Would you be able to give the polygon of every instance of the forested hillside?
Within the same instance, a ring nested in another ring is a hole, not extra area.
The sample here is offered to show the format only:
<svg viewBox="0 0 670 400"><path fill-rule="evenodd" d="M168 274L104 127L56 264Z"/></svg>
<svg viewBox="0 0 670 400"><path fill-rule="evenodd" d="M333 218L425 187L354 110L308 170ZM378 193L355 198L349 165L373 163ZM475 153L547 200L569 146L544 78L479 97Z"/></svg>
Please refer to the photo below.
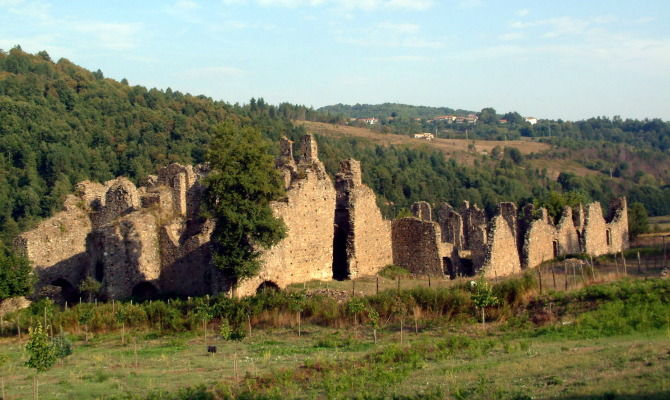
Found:
<svg viewBox="0 0 670 400"><path fill-rule="evenodd" d="M137 181L170 162L201 163L213 132L221 122L231 122L240 126L251 126L273 141L284 135L297 140L304 132L304 128L292 125L291 120L301 116L318 117L325 115L304 107L285 103L278 106L269 105L261 99L252 99L247 105L234 105L169 89L165 90L149 89L105 78L101 71L91 72L64 59L53 62L45 51L32 56L15 47L8 52L0 52L0 235L5 243L40 219L49 215L60 207L64 195L72 191L73 185L84 179L103 181L122 175ZM561 175L558 180L549 178L545 168L538 168L533 157L524 157L512 148L502 148L494 154L477 158L473 166L463 166L434 149L379 146L360 139L319 137L321 156L330 174L335 174L341 159L352 157L362 160L365 181L379 196L379 204L387 216L393 216L416 200L447 201L458 205L463 199L479 204L492 213L498 201L530 202L549 198L552 192L576 192L586 199L607 201L615 195L628 194L632 201L640 201L655 214L670 214L670 190L660 174L636 175L635 179L621 179L634 174L635 167L619 168L618 177L603 173L590 176ZM561 158L560 147L552 157ZM606 159L599 168L609 169ZM646 150L658 155L661 150Z"/></svg>
<svg viewBox="0 0 670 400"><path fill-rule="evenodd" d="M7 240L39 218L47 216L60 205L64 195L72 190L73 184L84 179L103 181L122 175L137 181L169 162L202 163L212 129L221 122L227 121L259 127L267 136L275 139L295 129L286 118L254 118L257 106L255 101L244 107L236 107L201 96L195 96L168 89L164 91L135 86L105 78L101 71L91 72L63 58L54 63L45 51L32 56L15 47L8 53L0 52L0 229L3 239Z"/></svg>
<svg viewBox="0 0 670 400"><path fill-rule="evenodd" d="M364 104L349 105L339 104L321 107L316 111L333 114L340 114L347 118L361 118L372 117L381 118L394 117L415 118L430 119L438 116L447 114L466 115L473 112L465 110L457 110L447 107L439 107L417 106L393 103L384 103L376 105Z"/></svg>

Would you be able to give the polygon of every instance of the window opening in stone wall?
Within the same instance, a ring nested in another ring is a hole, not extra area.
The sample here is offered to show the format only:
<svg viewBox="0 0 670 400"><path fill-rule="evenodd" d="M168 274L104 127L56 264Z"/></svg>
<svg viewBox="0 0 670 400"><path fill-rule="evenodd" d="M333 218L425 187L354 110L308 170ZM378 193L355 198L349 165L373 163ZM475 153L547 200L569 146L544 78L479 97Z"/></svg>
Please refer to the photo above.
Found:
<svg viewBox="0 0 670 400"><path fill-rule="evenodd" d="M104 278L104 263L100 260L98 260L95 265L94 271L94 275L95 279L99 282L102 282Z"/></svg>
<svg viewBox="0 0 670 400"><path fill-rule="evenodd" d="M58 278L51 283L51 285L56 286L61 288L61 292L62 300L71 303L76 303L79 298L79 293L77 289L67 280L63 278Z"/></svg>
<svg viewBox="0 0 670 400"><path fill-rule="evenodd" d="M140 301L152 300L157 298L159 293L158 288L152 283L147 281L143 281L135 285L132 290L132 296L135 300Z"/></svg>
<svg viewBox="0 0 670 400"><path fill-rule="evenodd" d="M612 230L608 229L606 231L606 242L607 246L610 246L612 241L611 238L611 231Z"/></svg>
<svg viewBox="0 0 670 400"><path fill-rule="evenodd" d="M278 292L280 289L278 285L274 282L270 281L263 281L258 287L256 292L259 294L261 293L272 292Z"/></svg>
<svg viewBox="0 0 670 400"><path fill-rule="evenodd" d="M558 241L554 241L552 242L553 246L553 258L558 258L559 254L559 245Z"/></svg>

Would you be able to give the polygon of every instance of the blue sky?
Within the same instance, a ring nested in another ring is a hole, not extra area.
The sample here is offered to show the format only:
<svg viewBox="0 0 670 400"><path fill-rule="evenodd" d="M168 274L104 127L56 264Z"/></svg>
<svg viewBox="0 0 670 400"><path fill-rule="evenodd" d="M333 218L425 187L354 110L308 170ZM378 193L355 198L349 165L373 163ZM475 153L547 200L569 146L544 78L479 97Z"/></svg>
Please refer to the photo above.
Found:
<svg viewBox="0 0 670 400"><path fill-rule="evenodd" d="M246 102L252 97L264 97L270 104L285 101L317 107L337 103L347 104L393 102L479 110L490 105L500 112L517 111L526 116L575 120L601 115L641 118L657 116L670 121L670 1L611 1L375 0L260 0L82 1L0 0L0 48L6 50L19 43L25 51L47 50L53 59L64 57L91 70L101 69L108 77L150 87L169 88L231 102Z"/></svg>

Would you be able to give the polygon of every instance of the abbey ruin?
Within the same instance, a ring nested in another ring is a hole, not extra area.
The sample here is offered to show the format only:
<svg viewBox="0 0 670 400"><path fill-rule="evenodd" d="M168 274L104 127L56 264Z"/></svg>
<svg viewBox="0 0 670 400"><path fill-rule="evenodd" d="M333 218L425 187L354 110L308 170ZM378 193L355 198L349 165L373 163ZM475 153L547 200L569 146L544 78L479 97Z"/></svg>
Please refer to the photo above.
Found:
<svg viewBox="0 0 670 400"><path fill-rule="evenodd" d="M386 265L393 264L405 267L414 273L454 277L482 272L489 277L510 275L560 256L581 253L596 255L618 252L628 247L628 227L626 201L620 198L611 204L605 219L599 203L564 209L559 221L553 222L545 210L527 206L518 211L514 203L501 203L495 216L489 220L481 209L465 202L458 209L444 202L433 209L426 201L412 206L414 216L388 221L383 218L372 190L362 183L361 164L355 160L343 160L333 182L318 157L317 143L310 134L302 138L296 158L291 141L282 138L277 165L284 177L286 197L271 204L275 215L283 219L288 229L287 237L262 255L263 267L259 275L240 284L234 292L239 296L253 294L260 288L269 286L283 288L290 284L312 280L348 279L375 274ZM199 212L207 167L171 164L146 179L139 188L123 176L103 184L85 181L76 185L76 193L68 196L61 211L17 239L16 246L32 261L38 279L37 288L58 287L65 299L75 296L80 283L89 275L102 283L102 297L109 299L150 298L159 295L193 296L232 291L227 279L211 265L210 237L215 223L202 217Z"/></svg>

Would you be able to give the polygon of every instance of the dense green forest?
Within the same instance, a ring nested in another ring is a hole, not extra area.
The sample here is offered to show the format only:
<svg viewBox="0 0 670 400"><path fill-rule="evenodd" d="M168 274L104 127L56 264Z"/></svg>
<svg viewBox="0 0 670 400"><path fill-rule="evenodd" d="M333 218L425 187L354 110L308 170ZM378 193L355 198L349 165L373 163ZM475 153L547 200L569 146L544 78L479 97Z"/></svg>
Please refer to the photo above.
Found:
<svg viewBox="0 0 670 400"><path fill-rule="evenodd" d="M384 103L376 105L364 104L349 105L339 104L321 107L317 111L323 113L336 114L340 114L347 118L365 118L369 117L384 118L393 117L412 118L431 119L437 116L450 114L457 115L466 115L474 112L465 110L457 110L446 107L439 107L417 106L393 103Z"/></svg>
<svg viewBox="0 0 670 400"><path fill-rule="evenodd" d="M295 140L304 134L304 128L292 125L291 120L300 117L329 118L333 116L301 106L284 103L277 106L269 105L261 99L253 99L246 105L234 105L169 89L159 90L129 85L125 79L120 82L106 78L101 71L90 72L63 58L54 63L46 52L31 55L16 47L7 52L0 51L0 232L5 243L40 219L48 216L60 207L64 195L71 192L74 184L85 179L103 181L122 175L137 181L170 162L201 163L214 132L223 122L256 129L274 142L283 134ZM379 202L386 216L393 216L416 200L447 201L455 205L466 199L479 204L492 213L498 201L529 202L548 195L551 191L572 191L581 193L588 199L606 201L614 196L627 193L632 201L641 201L653 215L670 213L670 189L662 179L652 173L622 180L605 173L587 176L562 174L558 181L548 178L546 171L533 166L513 148L504 148L496 155L479 158L473 166L463 166L428 147L416 149L377 146L362 140L319 137L321 156L330 174L335 174L340 159L352 157L362 160L365 181L379 194ZM636 129L647 130L648 134L640 138L647 151L662 155L660 147L667 139L667 123L649 122L649 128L642 122ZM620 168L622 178L632 173L633 168ZM601 139L616 141L614 133ZM630 132L613 126L612 132Z"/></svg>

